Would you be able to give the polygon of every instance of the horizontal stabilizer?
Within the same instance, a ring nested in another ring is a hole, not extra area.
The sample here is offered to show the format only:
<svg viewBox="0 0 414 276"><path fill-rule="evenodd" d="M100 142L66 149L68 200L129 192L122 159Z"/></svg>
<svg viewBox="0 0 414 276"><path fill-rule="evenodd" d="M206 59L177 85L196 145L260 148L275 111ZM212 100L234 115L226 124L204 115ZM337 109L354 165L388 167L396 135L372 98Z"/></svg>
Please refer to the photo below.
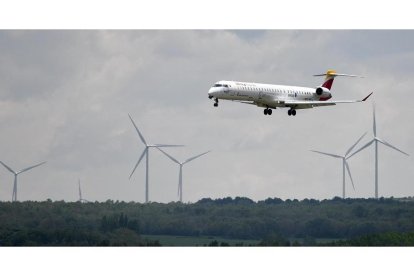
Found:
<svg viewBox="0 0 414 276"><path fill-rule="evenodd" d="M326 73L320 74L316 74L312 76L321 76L334 77L341 76L350 77L354 77L365 78L362 76L347 74L342 74L334 72L329 72L329 71Z"/></svg>

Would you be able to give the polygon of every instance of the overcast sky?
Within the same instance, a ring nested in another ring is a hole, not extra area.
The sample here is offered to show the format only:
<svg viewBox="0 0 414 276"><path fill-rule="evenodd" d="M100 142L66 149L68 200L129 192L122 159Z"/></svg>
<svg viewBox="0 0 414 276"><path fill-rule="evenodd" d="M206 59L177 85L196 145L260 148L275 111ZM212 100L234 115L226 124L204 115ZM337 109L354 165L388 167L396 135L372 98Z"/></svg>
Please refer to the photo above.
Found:
<svg viewBox="0 0 414 276"><path fill-rule="evenodd" d="M243 196L258 200L270 197L324 199L342 195L342 161L312 153L310 149L343 154L364 132L368 132L360 146L372 139L372 101L377 105L377 135L409 154L414 154L413 127L414 110L410 102L414 80L414 31L173 31L0 31L0 100L1 160L16 170L44 161L45 165L19 175L18 200L57 200L74 201L78 199L77 182L81 178L84 199L103 201L108 199L143 202L145 195L145 163L140 164L132 178L128 178L144 147L127 116L131 114L148 143L166 143L183 144L187 147L166 149L175 158L182 160L208 150L212 152L183 166L183 198L185 202L194 202L205 197L213 198ZM336 78L332 88L333 100L361 99L374 90L373 96L366 103L348 104L299 111L295 117L287 117L287 109L276 109L271 116L264 116L262 108L222 100L217 109L207 97L207 91L214 82L221 80L233 80L316 87L324 81L311 76L330 69L342 73L362 75L366 78ZM413 196L414 160L380 144L379 149L379 195L387 197ZM150 201L168 202L177 200L178 166L155 149L150 149ZM347 178L347 197L374 197L374 148L370 147L348 161L355 184L355 192ZM0 200L11 200L13 175L0 167Z"/></svg>

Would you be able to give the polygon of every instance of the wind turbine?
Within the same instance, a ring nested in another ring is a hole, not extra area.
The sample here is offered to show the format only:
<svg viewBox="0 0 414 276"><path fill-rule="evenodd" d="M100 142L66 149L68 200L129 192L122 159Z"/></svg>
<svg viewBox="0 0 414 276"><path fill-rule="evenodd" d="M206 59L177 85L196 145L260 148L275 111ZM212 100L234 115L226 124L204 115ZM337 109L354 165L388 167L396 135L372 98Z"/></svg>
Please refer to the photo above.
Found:
<svg viewBox="0 0 414 276"><path fill-rule="evenodd" d="M368 147L373 143L375 142L375 198L378 199L378 142L395 150L400 152L405 155L409 156L410 155L406 153L401 150L390 144L384 140L378 137L377 138L376 127L375 110L375 106L373 103L373 132L374 138L366 144L352 154L349 158L356 154L362 150Z"/></svg>
<svg viewBox="0 0 414 276"><path fill-rule="evenodd" d="M131 178L137 167L145 155L146 157L146 176L145 197L145 203L148 203L149 199L149 170L149 148L154 147L158 148L159 147L179 147L184 145L177 145L157 144L148 144L141 133L130 115L128 113L128 115L138 134L141 140L145 146L145 148L137 162L132 172L129 177L129 179Z"/></svg>
<svg viewBox="0 0 414 276"><path fill-rule="evenodd" d="M349 166L347 160L348 159L353 155L349 156L348 155L353 149L360 141L366 134L365 132L346 152L344 155L338 155L312 150L310 151L315 152L321 154L330 156L335 158L342 159L343 183L343 193L342 193L344 200L345 198L345 167L347 171L352 184L353 189L355 190L355 189L354 185Z"/></svg>
<svg viewBox="0 0 414 276"><path fill-rule="evenodd" d="M82 202L80 203L84 202L88 203L89 201L83 198L82 195L81 186L80 179L78 179L79 189L79 202Z"/></svg>
<svg viewBox="0 0 414 276"><path fill-rule="evenodd" d="M33 166L31 166L16 172L4 163L1 160L0 163L8 170L14 174L14 181L12 198L12 202L17 201L17 176L22 173L39 166L47 162L44 162L40 163Z"/></svg>
<svg viewBox="0 0 414 276"><path fill-rule="evenodd" d="M179 173L179 180L178 189L178 193L180 200L181 203L182 201L182 171L183 165L184 165L189 162L206 154L211 151L209 151L205 152L190 158L186 159L185 161L181 162L171 156L161 149L159 148L157 148L174 162L178 164L180 166Z"/></svg>

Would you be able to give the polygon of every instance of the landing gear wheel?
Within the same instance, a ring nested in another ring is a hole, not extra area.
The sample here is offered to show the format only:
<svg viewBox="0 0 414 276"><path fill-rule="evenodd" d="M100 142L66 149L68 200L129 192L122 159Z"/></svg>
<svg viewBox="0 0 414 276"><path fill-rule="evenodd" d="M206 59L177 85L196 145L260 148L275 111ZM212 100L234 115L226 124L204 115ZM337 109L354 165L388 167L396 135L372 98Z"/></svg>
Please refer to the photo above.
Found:
<svg viewBox="0 0 414 276"><path fill-rule="evenodd" d="M215 100L214 107L218 107L218 98L215 98Z"/></svg>
<svg viewBox="0 0 414 276"><path fill-rule="evenodd" d="M214 103L214 107L218 107L218 103Z"/></svg>
<svg viewBox="0 0 414 276"><path fill-rule="evenodd" d="M267 115L272 115L272 109L268 109L267 113L269 114Z"/></svg>
<svg viewBox="0 0 414 276"><path fill-rule="evenodd" d="M293 109L291 112L294 117L296 114L296 110Z"/></svg>
<svg viewBox="0 0 414 276"><path fill-rule="evenodd" d="M288 115L291 116L292 114L292 110L290 108L288 111Z"/></svg>
<svg viewBox="0 0 414 276"><path fill-rule="evenodd" d="M264 115L268 115L268 109L264 109Z"/></svg>

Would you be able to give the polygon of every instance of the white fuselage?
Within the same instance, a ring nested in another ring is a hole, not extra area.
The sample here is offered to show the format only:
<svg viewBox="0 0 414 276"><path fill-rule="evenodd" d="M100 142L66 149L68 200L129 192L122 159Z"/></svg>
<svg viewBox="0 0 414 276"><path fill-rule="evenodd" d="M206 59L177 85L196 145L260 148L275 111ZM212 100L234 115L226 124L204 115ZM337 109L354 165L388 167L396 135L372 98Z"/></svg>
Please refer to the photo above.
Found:
<svg viewBox="0 0 414 276"><path fill-rule="evenodd" d="M256 83L252 83L233 81L220 81L211 87L208 93L209 97L226 100L245 101L253 101L259 106L273 108L285 106L284 101L325 101L331 98L331 94L329 92L325 92L321 95L315 94L316 88L292 86L279 85Z"/></svg>

